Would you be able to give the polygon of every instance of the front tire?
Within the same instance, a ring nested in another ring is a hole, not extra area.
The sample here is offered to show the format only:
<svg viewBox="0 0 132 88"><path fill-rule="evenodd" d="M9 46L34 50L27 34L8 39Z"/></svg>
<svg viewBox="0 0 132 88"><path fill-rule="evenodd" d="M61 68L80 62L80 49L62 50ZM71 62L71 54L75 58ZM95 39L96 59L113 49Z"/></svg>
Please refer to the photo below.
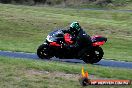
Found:
<svg viewBox="0 0 132 88"><path fill-rule="evenodd" d="M44 59L50 59L49 50L49 46L47 44L43 44L39 46L37 50L37 54L39 58Z"/></svg>

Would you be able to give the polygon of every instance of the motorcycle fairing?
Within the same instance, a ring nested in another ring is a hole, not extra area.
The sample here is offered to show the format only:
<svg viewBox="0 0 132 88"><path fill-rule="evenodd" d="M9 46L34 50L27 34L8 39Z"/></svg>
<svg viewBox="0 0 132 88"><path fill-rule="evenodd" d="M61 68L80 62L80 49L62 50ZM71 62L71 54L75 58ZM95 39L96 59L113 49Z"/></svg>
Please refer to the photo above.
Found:
<svg viewBox="0 0 132 88"><path fill-rule="evenodd" d="M106 42L104 41L100 42L97 42L91 44L94 46L100 46L104 44Z"/></svg>
<svg viewBox="0 0 132 88"><path fill-rule="evenodd" d="M97 35L91 37L93 47L94 46L100 46L104 44L107 40L107 38Z"/></svg>
<svg viewBox="0 0 132 88"><path fill-rule="evenodd" d="M64 33L60 30L56 30L52 32L47 36L46 40L49 42L57 42L61 40L63 40L64 36L63 37Z"/></svg>
<svg viewBox="0 0 132 88"><path fill-rule="evenodd" d="M48 45L52 46L56 46L60 47L61 45L55 42L52 42Z"/></svg>
<svg viewBox="0 0 132 88"><path fill-rule="evenodd" d="M70 45L71 44L74 42L71 40L71 35L69 33L65 33L64 35L64 39L66 43Z"/></svg>

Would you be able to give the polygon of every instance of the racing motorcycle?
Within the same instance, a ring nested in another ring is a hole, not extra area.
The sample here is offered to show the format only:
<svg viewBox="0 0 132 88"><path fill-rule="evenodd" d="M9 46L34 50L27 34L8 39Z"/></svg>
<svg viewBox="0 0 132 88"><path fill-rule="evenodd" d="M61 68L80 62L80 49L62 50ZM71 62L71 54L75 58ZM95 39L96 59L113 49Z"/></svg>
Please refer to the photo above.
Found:
<svg viewBox="0 0 132 88"><path fill-rule="evenodd" d="M96 35L91 37L85 33L84 32L81 36L82 38L81 40L81 41L79 41L78 47L74 48L75 49L68 47L69 48L65 47L62 47L66 44L68 44L69 46L74 43L71 42L73 41L69 41L73 38L72 37L71 35L67 33L63 33L63 31L61 30L56 30L52 32L47 36L47 37L45 42L38 47L37 52L38 57L42 59L49 59L53 57L59 58L61 59L65 58L66 59L72 59L74 58L83 60L85 63L89 63L91 64L99 62L102 58L104 54L103 49L100 47L107 41L107 37L106 39L105 37ZM82 41L82 40L84 40L86 41Z"/></svg>

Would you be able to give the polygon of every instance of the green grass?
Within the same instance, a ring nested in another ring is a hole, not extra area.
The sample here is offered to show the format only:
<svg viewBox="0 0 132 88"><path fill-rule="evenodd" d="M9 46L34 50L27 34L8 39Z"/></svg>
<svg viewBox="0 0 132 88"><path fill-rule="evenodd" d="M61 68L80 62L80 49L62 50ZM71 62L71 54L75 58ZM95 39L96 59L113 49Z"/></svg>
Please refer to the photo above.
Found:
<svg viewBox="0 0 132 88"><path fill-rule="evenodd" d="M79 64L75 64L63 63L51 61L33 60L19 59L18 57L17 59L4 57L0 57L0 88L82 88L79 83L78 80L79 76L80 78L81 71L81 67L84 66L85 71L88 71L89 75L93 75L94 79L100 79L104 78L111 79L130 79L131 81L132 75L132 70L128 69L112 68L108 67L104 67L93 65ZM116 87L125 88L129 88L132 86L98 86L98 88L118 88ZM95 86L88 86L88 88L95 88ZM92 77L91 79L93 79Z"/></svg>
<svg viewBox="0 0 132 88"><path fill-rule="evenodd" d="M0 4L0 50L22 51L27 52L36 52L37 47L44 41L47 34L56 28L62 28L68 25L73 21L79 21L83 28L91 35L96 35L94 34L102 35L108 37L108 41L103 47L105 53L104 58L109 59L121 60L128 61L132 61L132 52L131 54L132 46L131 48L132 42L132 13L126 12L119 12L103 11L99 11L93 10L95 11L89 10L91 11L63 8L64 9L59 8L49 7L38 7L26 6L20 5L20 6Z"/></svg>

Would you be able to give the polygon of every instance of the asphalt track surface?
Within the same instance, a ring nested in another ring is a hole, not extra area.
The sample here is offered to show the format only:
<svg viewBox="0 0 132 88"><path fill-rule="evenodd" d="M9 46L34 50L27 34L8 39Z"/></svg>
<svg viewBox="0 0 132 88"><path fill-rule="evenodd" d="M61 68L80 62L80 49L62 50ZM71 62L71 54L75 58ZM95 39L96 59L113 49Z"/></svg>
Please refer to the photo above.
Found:
<svg viewBox="0 0 132 88"><path fill-rule="evenodd" d="M101 61L95 64L96 65L104 66L111 67L123 68L132 69L132 62L117 61L111 60L106 60L102 59ZM13 58L22 58L29 59L40 60L36 54L34 53L17 52L5 51L0 51L0 56L12 57ZM78 63L85 64L82 60L76 59L59 59L54 57L49 60L64 62L73 63Z"/></svg>

